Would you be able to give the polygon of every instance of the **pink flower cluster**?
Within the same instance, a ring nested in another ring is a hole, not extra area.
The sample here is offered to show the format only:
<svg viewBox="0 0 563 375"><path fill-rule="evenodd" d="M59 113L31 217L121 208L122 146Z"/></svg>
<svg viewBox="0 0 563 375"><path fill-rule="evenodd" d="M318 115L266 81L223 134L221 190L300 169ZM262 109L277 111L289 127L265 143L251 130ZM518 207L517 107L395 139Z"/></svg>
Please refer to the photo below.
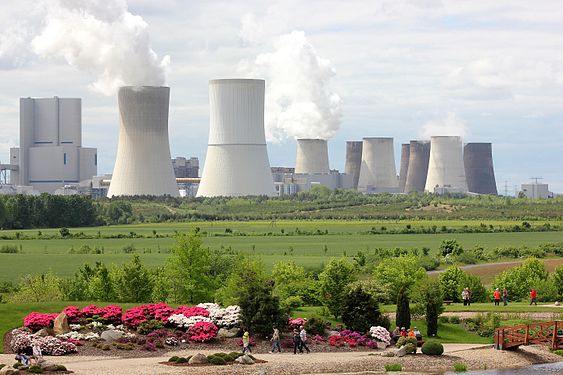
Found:
<svg viewBox="0 0 563 375"><path fill-rule="evenodd" d="M171 308L168 304L164 303L160 303L156 304L148 304L142 305L129 309L123 314L123 318L122 320L124 324L134 328L138 327L138 325L145 321L150 320L159 320L165 323L168 322L168 317L174 314L175 310Z"/></svg>
<svg viewBox="0 0 563 375"><path fill-rule="evenodd" d="M122 309L120 306L116 305L109 305L105 307L104 306L103 311L101 317L105 319L106 321L110 323L117 324L121 323L122 315Z"/></svg>
<svg viewBox="0 0 563 375"><path fill-rule="evenodd" d="M81 310L81 316L86 317L100 316L101 317L104 311L103 309L95 305L92 304L85 307Z"/></svg>
<svg viewBox="0 0 563 375"><path fill-rule="evenodd" d="M104 319L109 323L120 323L121 321L122 310L120 306L114 305L109 305L103 308L97 306L92 304L85 307L81 310L78 306L68 306L62 311L67 315L69 323L73 323L77 322L82 318L91 318L95 316L100 317Z"/></svg>
<svg viewBox="0 0 563 375"><path fill-rule="evenodd" d="M307 320L303 318L289 318L288 324L291 330L292 329L299 329L300 326L305 325L305 324Z"/></svg>
<svg viewBox="0 0 563 375"><path fill-rule="evenodd" d="M81 316L80 312L80 308L76 306L67 306L63 311L67 316L69 324L70 323L75 323L79 320Z"/></svg>
<svg viewBox="0 0 563 375"><path fill-rule="evenodd" d="M190 340L200 342L206 342L216 337L218 329L213 323L205 322L198 322L193 326L189 328L188 333Z"/></svg>
<svg viewBox="0 0 563 375"><path fill-rule="evenodd" d="M187 306L178 306L178 307L175 312L175 314L181 314L185 316L187 318L194 316L198 316L209 317L210 314L208 310L204 308L196 306L189 307Z"/></svg>
<svg viewBox="0 0 563 375"><path fill-rule="evenodd" d="M34 332L46 327L50 327L54 321L58 314L48 314L36 312L29 313L24 319L24 326L30 329Z"/></svg>

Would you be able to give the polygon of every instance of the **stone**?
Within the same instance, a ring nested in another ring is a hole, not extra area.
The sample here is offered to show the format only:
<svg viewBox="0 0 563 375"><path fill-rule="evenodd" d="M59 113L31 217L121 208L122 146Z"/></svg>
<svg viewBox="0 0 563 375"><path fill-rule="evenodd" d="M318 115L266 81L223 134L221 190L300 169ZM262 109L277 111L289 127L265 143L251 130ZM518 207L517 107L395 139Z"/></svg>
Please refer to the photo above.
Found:
<svg viewBox="0 0 563 375"><path fill-rule="evenodd" d="M245 354L245 355L239 357L234 361L241 364L250 365L255 363L255 361L249 356Z"/></svg>
<svg viewBox="0 0 563 375"><path fill-rule="evenodd" d="M124 333L123 331L115 330L106 330L101 333L100 338L106 341L115 341L123 337Z"/></svg>
<svg viewBox="0 0 563 375"><path fill-rule="evenodd" d="M190 358L189 363L190 364L203 364L208 363L208 361L207 356L201 353L198 353Z"/></svg>
<svg viewBox="0 0 563 375"><path fill-rule="evenodd" d="M10 366L6 366L1 369L0 370L0 375L16 375L20 374L20 371Z"/></svg>
<svg viewBox="0 0 563 375"><path fill-rule="evenodd" d="M231 338L239 336L240 330L239 328L230 328L232 329L220 328L217 334L217 338L221 339L222 338Z"/></svg>
<svg viewBox="0 0 563 375"><path fill-rule="evenodd" d="M395 353L393 351L389 350L390 351L385 351L380 354L383 357L394 357L395 355Z"/></svg>
<svg viewBox="0 0 563 375"><path fill-rule="evenodd" d="M70 332L70 328L68 322L68 318L66 314L67 313L62 312L54 319L53 330L55 335L59 335L64 334Z"/></svg>
<svg viewBox="0 0 563 375"><path fill-rule="evenodd" d="M39 336L43 337L50 336L54 336L55 334L53 329L49 328L44 328L34 333L34 336Z"/></svg>
<svg viewBox="0 0 563 375"><path fill-rule="evenodd" d="M399 348L399 350L394 354L398 357L402 357L406 355L407 354L406 351L406 347L404 345Z"/></svg>
<svg viewBox="0 0 563 375"><path fill-rule="evenodd" d="M57 366L55 363L48 361L45 360L37 364L45 371L57 371Z"/></svg>
<svg viewBox="0 0 563 375"><path fill-rule="evenodd" d="M560 306L561 305L560 302L557 301L553 304L556 306Z"/></svg>

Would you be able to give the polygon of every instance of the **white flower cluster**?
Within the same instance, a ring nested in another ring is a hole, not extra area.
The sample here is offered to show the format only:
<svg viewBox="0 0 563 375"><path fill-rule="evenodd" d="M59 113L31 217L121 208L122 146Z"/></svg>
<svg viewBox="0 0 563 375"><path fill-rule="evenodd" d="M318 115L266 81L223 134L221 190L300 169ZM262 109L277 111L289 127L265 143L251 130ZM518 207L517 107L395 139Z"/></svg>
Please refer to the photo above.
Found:
<svg viewBox="0 0 563 375"><path fill-rule="evenodd" d="M73 331L64 334L58 335L57 334L57 338L64 339L83 340L88 341L98 339L100 338L99 334L92 332L85 333L81 333Z"/></svg>
<svg viewBox="0 0 563 375"><path fill-rule="evenodd" d="M103 323L99 322L94 322L96 321L89 323L88 325L94 328L101 328L103 325Z"/></svg>
<svg viewBox="0 0 563 375"><path fill-rule="evenodd" d="M391 338L389 331L383 327L379 326L372 326L370 329L370 335L375 339L388 345L390 344Z"/></svg>
<svg viewBox="0 0 563 375"><path fill-rule="evenodd" d="M10 347L15 353L29 346L35 345L39 346L43 354L57 356L77 352L77 347L73 344L51 336L43 337L33 335L26 331L18 329L12 330L12 339L10 343Z"/></svg>
<svg viewBox="0 0 563 375"><path fill-rule="evenodd" d="M232 305L225 308L221 308L218 304L212 303L203 303L196 306L204 308L211 313L209 317L217 327L222 328L230 328L239 325L240 321L240 307L236 305Z"/></svg>
<svg viewBox="0 0 563 375"><path fill-rule="evenodd" d="M115 326L112 324L110 324L106 326L107 330L114 330L125 331L125 328L123 324L122 324Z"/></svg>
<svg viewBox="0 0 563 375"><path fill-rule="evenodd" d="M77 331L81 329L82 327L82 325L78 324L69 324L70 329L73 331Z"/></svg>
<svg viewBox="0 0 563 375"><path fill-rule="evenodd" d="M209 318L201 316L197 316L187 317L182 314L174 314L168 318L169 322L175 325L179 328L190 328L198 322L208 322L212 323L212 320Z"/></svg>

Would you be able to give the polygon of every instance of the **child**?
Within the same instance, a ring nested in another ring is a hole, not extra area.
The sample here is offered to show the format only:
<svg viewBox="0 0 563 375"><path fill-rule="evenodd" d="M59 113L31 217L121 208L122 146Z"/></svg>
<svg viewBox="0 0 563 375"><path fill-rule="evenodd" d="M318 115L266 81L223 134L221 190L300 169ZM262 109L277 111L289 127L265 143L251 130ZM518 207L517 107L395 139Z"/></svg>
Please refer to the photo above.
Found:
<svg viewBox="0 0 563 375"><path fill-rule="evenodd" d="M243 348L242 353L244 353L247 351L250 353L252 353L250 342L249 333L248 331L245 331L243 335Z"/></svg>

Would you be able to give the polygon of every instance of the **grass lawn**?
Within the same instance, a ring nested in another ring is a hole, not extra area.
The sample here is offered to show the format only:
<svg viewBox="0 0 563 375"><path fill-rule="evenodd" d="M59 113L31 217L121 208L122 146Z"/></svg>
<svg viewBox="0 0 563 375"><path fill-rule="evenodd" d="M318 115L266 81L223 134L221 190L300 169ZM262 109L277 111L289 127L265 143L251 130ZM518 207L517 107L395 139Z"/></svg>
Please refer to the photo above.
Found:
<svg viewBox="0 0 563 375"><path fill-rule="evenodd" d="M448 305L444 305L445 309L445 312L498 312L517 313L540 312L544 312L563 313L563 307L544 306L549 304L553 305L553 302L547 303L539 303L538 306L531 306L526 302L509 302L509 306L496 306L492 303L472 303L471 306L463 306L463 303L455 303ZM391 313L396 311L396 305L381 305L380 308L382 312Z"/></svg>

